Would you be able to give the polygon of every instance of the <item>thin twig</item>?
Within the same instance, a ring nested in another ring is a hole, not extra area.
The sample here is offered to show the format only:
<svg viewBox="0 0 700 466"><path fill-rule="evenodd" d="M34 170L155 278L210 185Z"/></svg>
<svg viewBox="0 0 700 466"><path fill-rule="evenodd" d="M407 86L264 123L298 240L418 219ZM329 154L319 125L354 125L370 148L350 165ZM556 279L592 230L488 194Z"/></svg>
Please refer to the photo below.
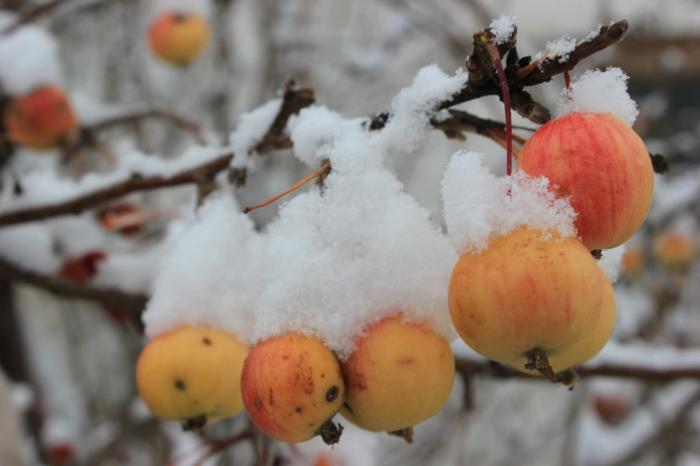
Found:
<svg viewBox="0 0 700 466"><path fill-rule="evenodd" d="M246 214L269 205L303 186L310 181L321 176L330 169L330 162L326 161L320 167L306 175L306 176L292 185L292 186L261 203L256 205L245 207L242 212Z"/></svg>
<svg viewBox="0 0 700 466"><path fill-rule="evenodd" d="M25 11L11 24L0 32L0 35L9 35L24 25L37 20L63 4L71 0L50 0L50 1L34 6Z"/></svg>
<svg viewBox="0 0 700 466"><path fill-rule="evenodd" d="M98 133L113 127L133 123L145 119L161 119L169 122L189 132L198 143L202 145L206 144L206 140L204 137L200 124L190 119L176 113L159 109L145 109L131 112L107 118L91 125L83 128L83 132L87 132ZM81 137L75 145L81 145Z"/></svg>

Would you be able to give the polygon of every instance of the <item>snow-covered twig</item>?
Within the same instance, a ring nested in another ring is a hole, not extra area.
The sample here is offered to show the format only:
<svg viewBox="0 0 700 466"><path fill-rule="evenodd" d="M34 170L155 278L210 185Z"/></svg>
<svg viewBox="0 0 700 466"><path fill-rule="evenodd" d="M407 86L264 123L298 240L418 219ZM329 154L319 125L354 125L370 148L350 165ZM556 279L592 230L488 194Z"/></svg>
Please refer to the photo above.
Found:
<svg viewBox="0 0 700 466"><path fill-rule="evenodd" d="M32 222L62 215L77 214L100 205L108 201L122 197L130 193L203 182L220 172L227 169L233 156L232 152L227 152L214 159L170 176L153 176L145 177L138 175L134 175L130 178L60 203L11 211L0 215L0 226L4 226Z"/></svg>
<svg viewBox="0 0 700 466"><path fill-rule="evenodd" d="M512 108L522 116L538 123L544 123L549 117L548 113L543 113L544 107L533 100L522 88L547 82L554 76L571 70L582 60L620 41L630 27L625 19L599 28L599 30L577 44L565 60L561 61L561 57L546 59L534 67L529 60L520 60L516 53L515 27L510 38L498 44L499 55L506 58L507 65L505 70L508 77L509 87L512 97ZM500 89L493 70L493 62L484 45L494 36L489 28L474 34L474 48L465 65L469 73L469 80L465 86L450 99L440 104L439 108L444 109L488 95L500 95ZM524 69L529 70L525 75Z"/></svg>

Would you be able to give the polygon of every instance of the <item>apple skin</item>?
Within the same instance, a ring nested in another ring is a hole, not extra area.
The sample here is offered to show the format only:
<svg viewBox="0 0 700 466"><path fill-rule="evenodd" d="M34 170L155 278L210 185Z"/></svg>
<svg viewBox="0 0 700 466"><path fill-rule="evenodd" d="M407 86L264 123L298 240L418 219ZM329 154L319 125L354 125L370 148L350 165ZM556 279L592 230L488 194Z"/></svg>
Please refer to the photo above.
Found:
<svg viewBox="0 0 700 466"><path fill-rule="evenodd" d="M78 123L72 105L64 92L56 86L47 85L38 88L28 94L16 97L10 100L4 111L4 122L8 139L14 143L36 149L45 150L67 145L74 140L78 132Z"/></svg>
<svg viewBox="0 0 700 466"><path fill-rule="evenodd" d="M236 415L244 409L240 389L240 379L243 363L249 349L234 336L224 330L192 325L185 325L151 339L140 355L137 363L136 378L139 393L154 415L162 419L180 421L185 428L197 428L219 419Z"/></svg>
<svg viewBox="0 0 700 466"><path fill-rule="evenodd" d="M525 367L528 352L537 349L553 357L566 352L592 333L610 297L610 282L595 262L587 248L575 238L560 238L557 232L528 229L523 227L512 231L504 236L492 237L485 251L463 254L454 267L449 286L448 300L452 321L461 338L472 348L489 359L517 367Z"/></svg>
<svg viewBox="0 0 700 466"><path fill-rule="evenodd" d="M585 337L564 349L554 351L547 355L550 366L555 374L575 367L581 365L598 354L606 345L613 333L617 316L615 294L612 285L605 287L605 296L601 315L592 331ZM522 359L519 358L509 364L513 368L521 372L533 375L538 375L533 371L525 368L522 363Z"/></svg>
<svg viewBox="0 0 700 466"><path fill-rule="evenodd" d="M261 430L271 437L281 441L293 443L309 440L339 411L345 396L345 388L338 360L322 341L316 338L293 333L268 339L254 345L245 361L240 381L244 404L251 419Z"/></svg>
<svg viewBox="0 0 700 466"><path fill-rule="evenodd" d="M411 427L435 415L448 400L454 381L455 366L454 359L449 343L444 337L436 333L425 324L406 320L400 313L385 318L369 326L356 341L356 347L348 359L341 364L346 387L346 400L341 413L349 420L358 426L371 431L395 431Z"/></svg>
<svg viewBox="0 0 700 466"><path fill-rule="evenodd" d="M198 56L208 41L209 33L209 25L203 17L194 13L168 11L157 17L152 23L149 30L149 43L155 55L167 62L180 66L186 66Z"/></svg>
<svg viewBox="0 0 700 466"><path fill-rule="evenodd" d="M675 231L666 231L658 236L655 240L653 246L653 251L656 258L662 265L671 270L682 269L690 265L696 256L697 252L697 247L695 239L690 235Z"/></svg>
<svg viewBox="0 0 700 466"><path fill-rule="evenodd" d="M549 122L538 129L523 147L518 156L518 167L531 176L543 176L549 179L557 195L569 198L577 214L575 225L580 239L590 250L612 248L625 242L641 226L651 206L654 188L654 173L648 151L642 140L625 122L610 114L602 113L573 113Z"/></svg>

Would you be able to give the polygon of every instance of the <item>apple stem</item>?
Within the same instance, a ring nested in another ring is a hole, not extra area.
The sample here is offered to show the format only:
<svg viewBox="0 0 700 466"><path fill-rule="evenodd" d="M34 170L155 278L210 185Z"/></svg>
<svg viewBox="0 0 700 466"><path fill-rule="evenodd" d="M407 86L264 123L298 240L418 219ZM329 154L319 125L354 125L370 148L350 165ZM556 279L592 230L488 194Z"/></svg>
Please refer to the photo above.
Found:
<svg viewBox="0 0 700 466"><path fill-rule="evenodd" d="M569 71L564 71L564 73L563 74L566 88L568 91L571 87L571 77Z"/></svg>
<svg viewBox="0 0 700 466"><path fill-rule="evenodd" d="M390 435L399 437L404 439L407 443L411 444L414 440L413 435L413 429L412 427L409 427L405 428L387 432Z"/></svg>
<svg viewBox="0 0 700 466"><path fill-rule="evenodd" d="M316 432L316 435L320 435L323 441L327 445L332 445L338 443L340 439L342 433L344 429L340 423L334 424L331 418L324 423L321 426Z"/></svg>
<svg viewBox="0 0 700 466"><path fill-rule="evenodd" d="M505 112L506 138L507 163L506 168L506 172L509 177L512 173L513 141L511 113L511 105L509 89L505 74L501 61L501 57L496 46L492 43L488 42L486 47L493 61L497 72L499 84L501 91Z"/></svg>

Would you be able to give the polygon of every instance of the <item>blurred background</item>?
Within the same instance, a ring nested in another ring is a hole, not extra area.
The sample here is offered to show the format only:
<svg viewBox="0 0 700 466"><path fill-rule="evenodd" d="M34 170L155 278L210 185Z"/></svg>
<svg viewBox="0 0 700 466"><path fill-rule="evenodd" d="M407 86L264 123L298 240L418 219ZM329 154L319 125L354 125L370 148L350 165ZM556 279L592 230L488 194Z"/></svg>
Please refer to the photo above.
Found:
<svg viewBox="0 0 700 466"><path fill-rule="evenodd" d="M340 444L332 450L315 441L296 447L273 445L269 464L349 465L700 465L700 263L698 259L700 196L700 0L547 1L483 0L171 0L63 0L31 25L47 31L56 43L62 82L85 128L117 114L154 109L177 114L196 124L208 146L224 146L244 113L278 96L287 79L314 89L317 102L347 116L363 116L387 110L395 93L410 83L419 68L435 62L449 74L460 67L471 50L472 35L502 14L517 17L519 55L533 54L564 35L579 39L606 22L627 18L631 28L623 41L577 65L573 77L592 67L619 66L630 76L630 91L640 110L635 129L645 140L651 154L662 154L669 166L666 174L658 175L655 202L644 228L627 243L617 286L618 319L615 337L597 363L625 360L672 370L679 364L695 370L694 377L586 377L572 391L540 380L463 372L457 381L451 401L439 416L417 427L415 445L405 445L401 439L349 429ZM177 424L155 421L136 395L133 370L143 339L137 324L123 314L88 301L66 299L8 280L0 283L0 464L85 465L255 464L250 445L223 447L214 441L237 431L246 422L243 415L196 433L182 433ZM170 219L184 214L177 207L190 201L192 187L132 195L127 201L151 213L132 231L95 232L94 216L50 220L59 266L96 248L121 259L121 267L155 252ZM175 158L197 143L191 132L162 118L136 118L104 130L63 166L63 176L78 178L89 172L109 172L120 153L134 149ZM435 130L411 158L391 161L407 190L441 222L440 180L449 156L461 147L487 152L496 172L504 172L503 149L486 138L470 134L466 141L454 141ZM147 39L150 22L164 9L200 11L211 27L210 39L201 55L187 67L171 66L153 55ZM259 158L238 192L241 206L259 202L291 185L309 170L283 149ZM21 190L22 174L49 163L29 149L4 147L3 182ZM37 244L16 239L26 233L0 230L0 255L24 258ZM502 121L502 104L495 96L462 105L469 112ZM564 85L562 78L530 89L538 101L553 109ZM0 0L3 24L38 4L28 0ZM148 267L133 275L128 291L148 292ZM277 214L272 206L252 214L260 229ZM0 59L0 68L15 66ZM516 124L534 126L516 117Z"/></svg>

